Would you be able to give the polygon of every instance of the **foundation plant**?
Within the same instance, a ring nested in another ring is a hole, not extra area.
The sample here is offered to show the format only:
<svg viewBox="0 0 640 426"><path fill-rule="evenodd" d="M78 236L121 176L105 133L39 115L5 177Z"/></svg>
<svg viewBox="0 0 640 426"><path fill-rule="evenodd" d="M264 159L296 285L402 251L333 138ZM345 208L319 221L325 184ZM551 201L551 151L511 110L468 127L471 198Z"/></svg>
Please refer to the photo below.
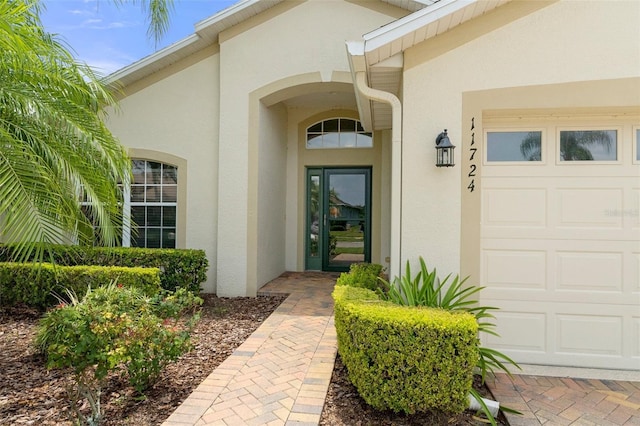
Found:
<svg viewBox="0 0 640 426"><path fill-rule="evenodd" d="M352 265L351 271L338 279L334 294L338 350L347 368L350 379L366 402L376 408L408 413L435 410L457 413L468 407L470 401L476 401L490 424L496 424L494 416L472 384L474 374L479 375L483 384L487 376L498 370L509 373L509 366L520 368L513 360L500 352L480 345L479 333L497 334L492 322L494 307L479 306L475 297L483 288L464 284L466 280L448 276L443 280L438 279L436 270L429 271L424 260L420 257L420 271L414 276L407 261L405 274L389 282L377 276L375 286L370 278L381 274L381 265Z"/></svg>
<svg viewBox="0 0 640 426"><path fill-rule="evenodd" d="M333 295L335 302L335 317L339 353L347 368L350 379L366 402L378 410L391 410L410 414L433 410L441 410L449 412L461 412L467 407L469 390L472 386L473 370L478 358L477 338L478 326L473 316L463 312L448 312L436 309L400 306L388 301L381 300L379 295L368 289L345 286L336 286Z"/></svg>

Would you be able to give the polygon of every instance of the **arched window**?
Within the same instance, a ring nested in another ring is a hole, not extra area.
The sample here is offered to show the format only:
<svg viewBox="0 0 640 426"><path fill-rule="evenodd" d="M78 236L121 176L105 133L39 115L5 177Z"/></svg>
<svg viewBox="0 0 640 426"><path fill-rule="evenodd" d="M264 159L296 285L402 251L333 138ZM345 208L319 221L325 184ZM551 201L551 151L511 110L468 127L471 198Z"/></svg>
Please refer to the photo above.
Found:
<svg viewBox="0 0 640 426"><path fill-rule="evenodd" d="M372 134L364 131L361 123L357 120L346 118L334 118L316 123L307 128L306 141L306 145L307 149L365 148L371 148L373 145Z"/></svg>
<svg viewBox="0 0 640 426"><path fill-rule="evenodd" d="M130 238L130 245L135 247L158 248L176 248L177 201L178 183L178 170L176 166L152 161L136 159L132 161L133 180L130 191L129 203L124 203L130 205L131 218L137 226L137 232L133 232ZM127 242L126 234L123 239L124 246Z"/></svg>

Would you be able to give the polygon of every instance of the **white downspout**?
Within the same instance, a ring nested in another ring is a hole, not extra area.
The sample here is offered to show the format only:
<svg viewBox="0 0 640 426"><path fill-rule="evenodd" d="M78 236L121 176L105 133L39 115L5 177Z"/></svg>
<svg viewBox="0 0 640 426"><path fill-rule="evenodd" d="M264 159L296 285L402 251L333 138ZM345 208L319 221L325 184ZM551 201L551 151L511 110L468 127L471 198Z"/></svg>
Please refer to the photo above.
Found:
<svg viewBox="0 0 640 426"><path fill-rule="evenodd" d="M366 72L360 71L355 73L356 86L359 92L368 99L389 104L392 110L392 142L391 165L391 225L390 248L390 257L389 278L402 275L401 266L401 240L402 218L402 106L400 100L394 94L369 87L366 82Z"/></svg>

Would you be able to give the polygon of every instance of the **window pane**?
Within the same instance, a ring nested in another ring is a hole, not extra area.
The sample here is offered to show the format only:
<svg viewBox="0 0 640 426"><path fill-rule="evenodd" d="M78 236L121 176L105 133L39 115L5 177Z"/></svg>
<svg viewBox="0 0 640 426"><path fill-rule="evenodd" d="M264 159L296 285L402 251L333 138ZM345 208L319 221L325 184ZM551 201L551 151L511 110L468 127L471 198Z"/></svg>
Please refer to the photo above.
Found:
<svg viewBox="0 0 640 426"><path fill-rule="evenodd" d="M145 242L146 238L146 232L145 228L140 228L137 230L137 234L133 235L132 234L131 245L133 247L140 247L144 248L146 246Z"/></svg>
<svg viewBox="0 0 640 426"><path fill-rule="evenodd" d="M355 132L355 120L344 119L340 119L340 131L343 132Z"/></svg>
<svg viewBox="0 0 640 426"><path fill-rule="evenodd" d="M177 182L177 167L168 165L164 165L163 167L162 182L163 185L172 184L176 184Z"/></svg>
<svg viewBox="0 0 640 426"><path fill-rule="evenodd" d="M138 225L139 226L144 226L146 222L145 217L145 207L143 206L132 206L131 209L131 217L134 223Z"/></svg>
<svg viewBox="0 0 640 426"><path fill-rule="evenodd" d="M328 133L323 135L323 147L326 148L335 148L339 147L339 133L335 132L336 133Z"/></svg>
<svg viewBox="0 0 640 426"><path fill-rule="evenodd" d="M322 135L320 134L308 134L307 137L307 147L310 148L322 148Z"/></svg>
<svg viewBox="0 0 640 426"><path fill-rule="evenodd" d="M145 184L145 160L133 160L132 163L133 183L140 184Z"/></svg>
<svg viewBox="0 0 640 426"><path fill-rule="evenodd" d="M637 130L636 131L636 161L640 161L640 129L639 129Z"/></svg>
<svg viewBox="0 0 640 426"><path fill-rule="evenodd" d="M330 119L332 120L327 120L323 122L323 131L324 133L333 132L338 132L339 129L338 124L339 120L337 119Z"/></svg>
<svg viewBox="0 0 640 426"><path fill-rule="evenodd" d="M147 186L146 191L146 202L160 202L161 200L160 195L161 197L161 191L160 193L161 187L159 186Z"/></svg>
<svg viewBox="0 0 640 426"><path fill-rule="evenodd" d="M370 148L373 146L372 138L370 133L358 133L357 136L357 147Z"/></svg>
<svg viewBox="0 0 640 426"><path fill-rule="evenodd" d="M173 185L174 186L164 186L162 189L162 201L163 203L172 202L176 202L177 200L177 186Z"/></svg>
<svg viewBox="0 0 640 426"><path fill-rule="evenodd" d="M356 147L356 133L341 133L340 136L340 146L344 148L347 148Z"/></svg>
<svg viewBox="0 0 640 426"><path fill-rule="evenodd" d="M308 128L308 132L311 133L322 133L322 122L320 122Z"/></svg>
<svg viewBox="0 0 640 426"><path fill-rule="evenodd" d="M147 179L146 184L161 184L161 172L162 174L161 164L156 162L147 162Z"/></svg>
<svg viewBox="0 0 640 426"><path fill-rule="evenodd" d="M537 131L528 132L524 131L518 131L514 132L487 132L487 161L541 161L541 132Z"/></svg>
<svg viewBox="0 0 640 426"><path fill-rule="evenodd" d="M161 232L159 228L147 228L146 237L146 247L149 248L161 248L161 242L160 240L161 236Z"/></svg>
<svg viewBox="0 0 640 426"><path fill-rule="evenodd" d="M174 248L176 247L175 242L175 229L167 228L163 228L162 233L162 248Z"/></svg>
<svg viewBox="0 0 640 426"><path fill-rule="evenodd" d="M161 217L162 207L158 206L148 206L147 209L147 221L145 225L146 226L160 226L161 224Z"/></svg>
<svg viewBox="0 0 640 426"><path fill-rule="evenodd" d="M134 202L144 202L144 186L142 185L132 185L131 190L131 201Z"/></svg>
<svg viewBox="0 0 640 426"><path fill-rule="evenodd" d="M165 227L172 227L172 228L176 227L176 207L171 206L169 207L162 207L162 226Z"/></svg>
<svg viewBox="0 0 640 426"><path fill-rule="evenodd" d="M560 159L563 161L613 161L617 160L617 130L598 130L596 131L560 131Z"/></svg>

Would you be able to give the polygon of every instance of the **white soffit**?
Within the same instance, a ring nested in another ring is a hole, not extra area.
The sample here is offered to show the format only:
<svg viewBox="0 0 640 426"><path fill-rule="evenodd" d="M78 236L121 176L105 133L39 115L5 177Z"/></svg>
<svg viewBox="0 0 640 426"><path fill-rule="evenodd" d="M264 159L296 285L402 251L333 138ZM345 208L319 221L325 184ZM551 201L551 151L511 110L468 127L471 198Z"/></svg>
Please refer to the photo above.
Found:
<svg viewBox="0 0 640 426"><path fill-rule="evenodd" d="M364 35L365 53L368 65L376 64L421 42L445 32L463 23L490 11L512 0L439 0L424 8Z"/></svg>

